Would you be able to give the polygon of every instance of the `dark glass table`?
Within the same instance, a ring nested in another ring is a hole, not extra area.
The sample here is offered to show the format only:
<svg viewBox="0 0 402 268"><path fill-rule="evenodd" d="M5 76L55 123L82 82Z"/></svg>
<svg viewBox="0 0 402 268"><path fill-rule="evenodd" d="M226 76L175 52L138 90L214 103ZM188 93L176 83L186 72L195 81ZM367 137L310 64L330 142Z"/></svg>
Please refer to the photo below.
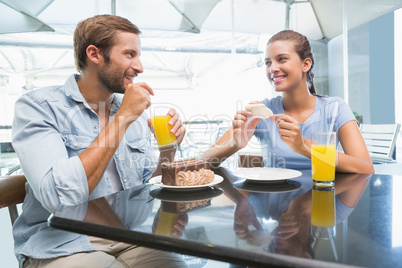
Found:
<svg viewBox="0 0 402 268"><path fill-rule="evenodd" d="M332 232L332 237L322 237L314 234L315 228L311 221L313 192L316 199L321 194L329 194L312 189L310 170L301 170L302 175L296 178L274 182L260 182L246 181L235 176L228 169L219 168L214 172L225 180L212 187L205 187L183 190L160 188L153 185L143 185L73 207L66 207L50 216L48 223L51 227L128 243L251 267L327 267L348 265L366 267L400 267L402 263L402 196L399 192L402 188L402 177L389 175L336 174L335 190L331 192L335 208L333 228L323 228ZM328 214L326 210L319 214L319 220L325 224Z"/></svg>

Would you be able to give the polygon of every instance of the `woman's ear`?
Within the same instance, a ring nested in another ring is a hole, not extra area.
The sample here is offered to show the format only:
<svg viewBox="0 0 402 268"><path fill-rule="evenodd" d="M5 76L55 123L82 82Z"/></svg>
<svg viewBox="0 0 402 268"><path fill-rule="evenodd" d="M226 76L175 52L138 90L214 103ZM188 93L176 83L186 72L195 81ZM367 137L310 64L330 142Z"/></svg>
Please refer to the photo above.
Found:
<svg viewBox="0 0 402 268"><path fill-rule="evenodd" d="M86 50L86 52L88 59L92 62L96 64L99 64L102 57L102 56L99 50L96 46L92 45L89 45Z"/></svg>
<svg viewBox="0 0 402 268"><path fill-rule="evenodd" d="M311 69L312 63L312 62L311 58L306 58L303 62L303 72L307 72Z"/></svg>

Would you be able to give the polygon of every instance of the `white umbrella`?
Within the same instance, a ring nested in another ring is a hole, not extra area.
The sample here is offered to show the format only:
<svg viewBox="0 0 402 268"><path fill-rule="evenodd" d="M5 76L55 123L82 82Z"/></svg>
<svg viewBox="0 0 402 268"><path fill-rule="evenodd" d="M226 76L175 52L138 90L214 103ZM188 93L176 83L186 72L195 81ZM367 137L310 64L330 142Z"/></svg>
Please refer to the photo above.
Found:
<svg viewBox="0 0 402 268"><path fill-rule="evenodd" d="M142 31L143 50L151 53L144 53L143 59L148 71L146 75L151 75L150 68L164 73L170 71L186 77L196 77L199 81L217 63L201 65L197 59L206 59L204 53L219 54L221 60L218 64L225 64L226 58L220 56L223 53L227 54L233 52L250 56L250 68L262 65L259 57L261 44L266 42L268 36L286 28L294 29L306 35L312 40L328 40L342 33L343 2L347 3L345 9L348 15L347 23L350 29L398 8L402 5L400 0L312 0L306 1L296 0L217 0L50 0L19 0L30 13L55 29L56 33L37 33L6 36L0 36L0 75L25 72L39 77L37 72L74 68L73 62L64 62L69 57L63 54L72 50L72 34L77 22L97 14L116 14L127 18L139 26ZM40 47L57 50L53 57L42 57ZM15 2L18 0L7 0L7 3ZM0 0L0 5L5 3L5 0ZM176 52L173 58L172 52Z"/></svg>
<svg viewBox="0 0 402 268"><path fill-rule="evenodd" d="M149 0L145 1L137 0L130 1L122 0L117 0L116 5L116 13L131 20L135 23L142 29L146 29L190 32L199 33L203 24L208 17L210 13L221 0Z"/></svg>
<svg viewBox="0 0 402 268"><path fill-rule="evenodd" d="M71 34L78 21L94 15L107 13L120 15L129 19L139 26L144 31L149 30L178 31L200 33L210 30L243 32L244 33L273 34L281 30L289 28L304 33L310 40L328 40L342 33L343 28L343 11L347 13L347 24L349 29L359 26L402 6L402 2L398 0L355 0L351 1L343 0L145 0L88 0L84 1L68 0L0 0L2 4L1 16L1 28L8 32L20 25L36 30L49 30L49 25L58 31ZM6 16L8 20L13 19L14 23L5 23ZM77 4L81 8L76 8Z"/></svg>
<svg viewBox="0 0 402 268"><path fill-rule="evenodd" d="M343 0L145 0L88 0L84 1L48 0L0 0L0 33L49 30L67 30L71 33L78 21L97 14L112 13L128 18L144 30L148 29L170 31L180 31L198 33L208 30L218 30L254 33L273 34L283 29L294 29L303 33L312 40L330 39L342 33L344 9L348 15L347 24L350 29L360 25L402 6L402 2L398 0L355 0L351 1ZM75 8L78 3L81 8Z"/></svg>
<svg viewBox="0 0 402 268"><path fill-rule="evenodd" d="M9 33L31 32L38 31L53 31L55 30L39 19L26 8L23 8L22 5L24 1L19 2L12 0L0 0L0 34ZM35 10L40 10L38 3L42 3L46 1L42 1L33 2L37 4L30 5L28 6L32 8L36 7Z"/></svg>
<svg viewBox="0 0 402 268"><path fill-rule="evenodd" d="M354 1L340 0L222 0L217 4L203 24L202 29L208 29L230 31L234 29L237 32L274 34L282 29L293 29L302 33L312 40L328 40L342 34L344 19L343 13L346 12L348 29L352 29L370 21L387 13L402 7L402 0L352 0Z"/></svg>

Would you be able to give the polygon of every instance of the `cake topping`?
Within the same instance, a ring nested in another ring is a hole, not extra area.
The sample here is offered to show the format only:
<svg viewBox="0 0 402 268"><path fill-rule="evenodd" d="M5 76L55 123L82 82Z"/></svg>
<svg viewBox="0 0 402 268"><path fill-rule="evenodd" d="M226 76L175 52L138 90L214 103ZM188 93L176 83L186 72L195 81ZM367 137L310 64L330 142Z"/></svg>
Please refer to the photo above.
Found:
<svg viewBox="0 0 402 268"><path fill-rule="evenodd" d="M210 204L211 200L212 199L207 199L205 200L198 201L184 202L178 202L177 205L177 210L182 213L186 212L195 208L208 206Z"/></svg>
<svg viewBox="0 0 402 268"><path fill-rule="evenodd" d="M189 186L202 185L210 183L214 180L214 176L215 176L213 171L202 168L200 170L194 171L185 171L187 172L180 171L178 172L176 180L176 185L179 186Z"/></svg>

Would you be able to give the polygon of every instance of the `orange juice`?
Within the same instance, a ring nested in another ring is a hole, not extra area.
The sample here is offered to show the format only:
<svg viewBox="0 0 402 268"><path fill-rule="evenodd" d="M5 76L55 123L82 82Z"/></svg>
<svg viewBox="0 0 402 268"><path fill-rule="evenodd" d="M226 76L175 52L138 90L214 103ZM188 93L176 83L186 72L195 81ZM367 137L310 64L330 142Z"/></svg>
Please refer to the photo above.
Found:
<svg viewBox="0 0 402 268"><path fill-rule="evenodd" d="M154 128L156 137L158 143L158 147L164 147L162 146L172 145L176 144L176 139L175 135L171 132L172 127L174 127L169 124L169 119L170 121L171 117L170 115L165 115L161 116L153 116L151 119L152 124Z"/></svg>
<svg viewBox="0 0 402 268"><path fill-rule="evenodd" d="M178 215L179 214L170 212L164 211L161 209L159 213L158 220L156 227L155 233L160 235L171 236L173 235L174 226L178 219Z"/></svg>
<svg viewBox="0 0 402 268"><path fill-rule="evenodd" d="M313 187L312 192L312 205L311 218L311 222L314 226L321 227L331 227L335 225L335 203L334 188L317 188Z"/></svg>
<svg viewBox="0 0 402 268"><path fill-rule="evenodd" d="M336 148L336 144L311 144L312 154L312 175L313 181L333 181L335 178Z"/></svg>

